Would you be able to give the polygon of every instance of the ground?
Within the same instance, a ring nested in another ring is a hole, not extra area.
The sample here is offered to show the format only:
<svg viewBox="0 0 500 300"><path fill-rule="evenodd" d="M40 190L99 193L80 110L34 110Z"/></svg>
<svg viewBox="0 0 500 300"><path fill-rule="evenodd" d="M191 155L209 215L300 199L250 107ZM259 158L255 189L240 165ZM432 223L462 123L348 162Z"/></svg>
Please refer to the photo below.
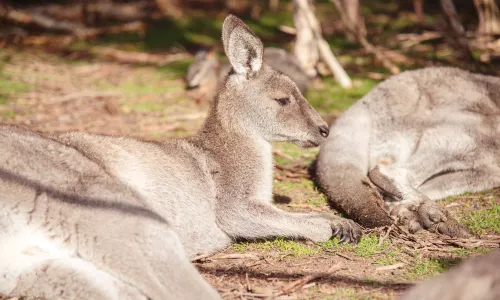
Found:
<svg viewBox="0 0 500 300"><path fill-rule="evenodd" d="M483 238L484 242L455 240L422 231L413 236L396 227L367 230L359 245L339 244L336 239L317 244L309 242L278 239L266 241L239 241L224 251L211 256L201 255L195 258L194 263L203 275L220 293L224 299L258 299L262 298L291 299L393 299L416 282L445 271L465 258L484 253L498 247L500 236L500 189L452 197L441 201L458 220ZM208 103L197 104L185 90L182 78L191 58L179 60L162 67L124 64L115 61L81 57L81 51L93 46L82 42L71 44L69 52L57 52L50 54L46 50L9 48L0 51L0 122L20 125L46 132L76 130L115 135L128 135L155 140L193 134L201 125L208 109ZM307 98L326 120L331 121L388 75L367 53L337 36L336 26L323 28L330 44L349 73L354 75L354 89L344 91L329 78L314 82ZM285 210L300 212L332 212L324 195L318 192L308 170L319 149L304 149L288 144L274 144L276 166L274 184L275 204ZM196 42L217 43L222 15L213 20L196 19L194 23L184 22L177 27L185 35L166 38L163 45L153 44L155 31L151 30L144 40L138 40L134 35L93 42L98 45L123 49L148 50L169 46L177 39L188 45ZM454 60L453 51L442 42L435 44L422 43L403 51L407 59L400 62L403 69L418 67L422 61L432 60L434 64L460 65L461 61ZM274 18L264 15L260 22L250 25L270 46L284 41L275 39L275 22L290 25L290 17L278 15ZM394 22L377 13L376 6L366 23L394 27L400 32L415 25L411 16L397 15ZM373 40L378 43L384 41L389 31L385 30ZM485 72L496 67L492 64L483 67ZM428 15L428 23L434 20Z"/></svg>

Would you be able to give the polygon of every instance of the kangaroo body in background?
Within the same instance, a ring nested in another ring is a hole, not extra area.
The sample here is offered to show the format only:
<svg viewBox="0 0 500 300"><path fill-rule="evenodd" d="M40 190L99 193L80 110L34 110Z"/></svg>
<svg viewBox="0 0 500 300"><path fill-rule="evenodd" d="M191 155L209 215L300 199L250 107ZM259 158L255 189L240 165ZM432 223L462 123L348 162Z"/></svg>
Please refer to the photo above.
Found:
<svg viewBox="0 0 500 300"><path fill-rule="evenodd" d="M409 226L410 231L415 232L423 227L453 236L468 236L467 231L451 218L434 200L467 192L474 192L500 186L500 78L476 74L453 68L425 68L396 75L380 84L346 111L331 127L331 134L321 148L317 162L317 176L319 184L335 206L363 225L370 227L386 225L392 223L384 207L388 207L390 214Z"/></svg>
<svg viewBox="0 0 500 300"><path fill-rule="evenodd" d="M400 297L399 300L418 300L422 299L431 300L491 300L500 299L500 272L498 272L498 266L500 266L500 251L496 250L491 253L478 257L471 258L466 260L446 273L442 274L418 284Z"/></svg>
<svg viewBox="0 0 500 300"><path fill-rule="evenodd" d="M231 69L231 63L221 62L214 51L208 52L204 51L198 51L193 62L188 68L185 80L189 89L197 89L202 98L211 100L215 94L219 85L223 82ZM292 79L300 90L302 94L306 93L311 80L306 74L300 65L300 63L294 55L282 49L269 47L264 49L263 58L264 62L273 69L286 75Z"/></svg>
<svg viewBox="0 0 500 300"><path fill-rule="evenodd" d="M220 298L189 262L189 257L201 252L208 253L223 249L237 238L258 239L278 236L323 241L337 235L344 241L359 241L361 230L354 222L329 214L302 214L285 212L272 205L273 165L270 141L289 141L305 147L318 146L329 133L326 124L303 97L292 80L262 63L263 44L242 21L230 15L223 23L223 45L232 67L213 102L211 111L202 129L194 137L158 142L148 142L126 137L111 137L76 132L45 136L12 126L0 126L0 247L0 294L38 296L54 299L213 299Z"/></svg>

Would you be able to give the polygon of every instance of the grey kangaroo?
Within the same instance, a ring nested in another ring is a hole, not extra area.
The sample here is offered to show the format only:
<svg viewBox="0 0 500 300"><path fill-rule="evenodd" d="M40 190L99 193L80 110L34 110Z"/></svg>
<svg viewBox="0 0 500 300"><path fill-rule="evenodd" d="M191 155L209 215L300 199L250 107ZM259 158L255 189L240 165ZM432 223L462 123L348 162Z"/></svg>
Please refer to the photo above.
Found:
<svg viewBox="0 0 500 300"><path fill-rule="evenodd" d="M273 160L270 141L287 141L306 147L318 146L329 133L326 124L304 98L292 80L262 62L263 45L259 38L239 19L231 15L223 22L222 41L232 68L213 103L211 111L200 131L194 137L158 142L150 142L124 137L113 137L74 132L47 136L16 127L0 125L0 284L0 293L62 299L219 299L217 292L208 285L188 259L198 253L210 253L226 248L234 239L259 239L279 236L320 242L337 235L342 241L357 242L361 234L360 227L352 221L329 214L306 214L285 212L272 205Z"/></svg>
<svg viewBox="0 0 500 300"><path fill-rule="evenodd" d="M469 259L445 273L419 284L412 288L398 299L403 300L418 300L422 299L431 300L491 300L500 299L500 272L497 271L500 264L500 251L496 250L489 254Z"/></svg>
<svg viewBox="0 0 500 300"><path fill-rule="evenodd" d="M220 62L214 50L208 51L202 50L197 53L193 62L188 68L186 78L187 88L196 90L200 101L203 100L211 100L215 94L218 86L222 83L232 67L230 63ZM311 80L305 73L294 55L282 49L269 47L264 49L263 57L264 63L277 71L286 75L295 82L302 94L306 93Z"/></svg>
<svg viewBox="0 0 500 300"><path fill-rule="evenodd" d="M436 67L404 72L383 82L352 106L332 125L328 139L322 146L317 161L317 178L319 184L334 206L345 212L347 216L368 227L387 225L391 223L390 215L407 225L412 233L424 228L453 236L469 236L468 232L455 221L434 200L467 192L474 192L500 186L500 78L476 74L453 68Z"/></svg>

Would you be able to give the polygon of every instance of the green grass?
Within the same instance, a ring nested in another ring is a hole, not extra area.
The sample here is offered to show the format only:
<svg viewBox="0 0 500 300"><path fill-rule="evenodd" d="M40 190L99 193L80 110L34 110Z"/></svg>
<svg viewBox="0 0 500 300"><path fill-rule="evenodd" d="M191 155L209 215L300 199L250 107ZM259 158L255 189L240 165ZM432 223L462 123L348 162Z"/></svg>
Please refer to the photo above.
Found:
<svg viewBox="0 0 500 300"><path fill-rule="evenodd" d="M351 244L344 243L340 243L338 238L336 237L324 242L317 243L318 246L325 249L337 251L353 250L355 247L355 245Z"/></svg>
<svg viewBox="0 0 500 300"><path fill-rule="evenodd" d="M320 249L312 245L312 246L300 241L289 240L281 238L277 238L273 240L257 242L253 243L247 242L242 242L231 245L232 249L241 253L245 252L249 250L256 250L262 252L277 251L286 256L289 255L297 257L305 255L314 255L319 253Z"/></svg>
<svg viewBox="0 0 500 300"><path fill-rule="evenodd" d="M477 248L468 249L464 248L458 248L451 251L451 252L455 254L461 258L466 258L471 256L478 255L486 254L492 251L492 248L483 247L479 247Z"/></svg>
<svg viewBox="0 0 500 300"><path fill-rule="evenodd" d="M496 202L496 198L491 200L491 207L470 212L470 215L466 216L462 221L467 227L477 234L485 234L489 232L500 233L500 204Z"/></svg>
<svg viewBox="0 0 500 300"><path fill-rule="evenodd" d="M408 269L406 273L406 277L411 280L421 279L427 277L442 273L446 271L451 267L459 263L459 260L451 259L436 259L431 258L427 259L421 259L416 262Z"/></svg>
<svg viewBox="0 0 500 300"><path fill-rule="evenodd" d="M331 78L325 78L323 81L323 86L317 89L313 89L308 92L308 99L312 106L321 112L344 111L368 92L377 85L377 81L369 79L353 79L354 87L350 89L344 89Z"/></svg>
<svg viewBox="0 0 500 300"><path fill-rule="evenodd" d="M16 113L14 111L8 110L3 112L3 116L8 119L14 118L16 115Z"/></svg>
<svg viewBox="0 0 500 300"><path fill-rule="evenodd" d="M367 236L363 236L356 248L355 251L356 255L360 257L369 257L374 255L378 253L384 249L385 247L389 245L389 241L384 241L380 247L378 246L379 240L378 236L372 235L365 235Z"/></svg>
<svg viewBox="0 0 500 300"><path fill-rule="evenodd" d="M185 60L181 60L170 63L168 65L157 68L158 72L165 76L165 79L176 79L183 78L185 75L187 71L188 66L192 63L192 59L183 59Z"/></svg>
<svg viewBox="0 0 500 300"><path fill-rule="evenodd" d="M376 259L376 260L372 262L372 264L377 265L381 265L383 266L388 265L392 265L398 262L397 261L394 257L381 257L383 258Z"/></svg>
<svg viewBox="0 0 500 300"><path fill-rule="evenodd" d="M2 105L6 104L11 96L17 94L26 92L29 90L29 86L26 84L21 82L15 81L12 80L4 75L5 74L0 73L0 105Z"/></svg>
<svg viewBox="0 0 500 300"><path fill-rule="evenodd" d="M277 194L292 192L296 189L305 189L309 190L314 189L314 183L310 180L303 178L298 182L284 181L280 181L274 184L274 189Z"/></svg>

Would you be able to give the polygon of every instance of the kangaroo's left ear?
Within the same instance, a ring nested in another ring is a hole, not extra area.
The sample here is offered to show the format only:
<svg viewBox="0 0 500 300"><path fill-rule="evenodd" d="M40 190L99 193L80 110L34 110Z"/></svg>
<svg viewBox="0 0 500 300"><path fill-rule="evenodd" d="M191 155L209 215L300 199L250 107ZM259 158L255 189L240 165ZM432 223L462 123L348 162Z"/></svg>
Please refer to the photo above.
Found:
<svg viewBox="0 0 500 300"><path fill-rule="evenodd" d="M222 39L225 52L233 68L236 73L250 77L255 73L259 71L262 66L263 54L263 46L262 42L246 24L238 18L230 14L224 21L222 31Z"/></svg>

